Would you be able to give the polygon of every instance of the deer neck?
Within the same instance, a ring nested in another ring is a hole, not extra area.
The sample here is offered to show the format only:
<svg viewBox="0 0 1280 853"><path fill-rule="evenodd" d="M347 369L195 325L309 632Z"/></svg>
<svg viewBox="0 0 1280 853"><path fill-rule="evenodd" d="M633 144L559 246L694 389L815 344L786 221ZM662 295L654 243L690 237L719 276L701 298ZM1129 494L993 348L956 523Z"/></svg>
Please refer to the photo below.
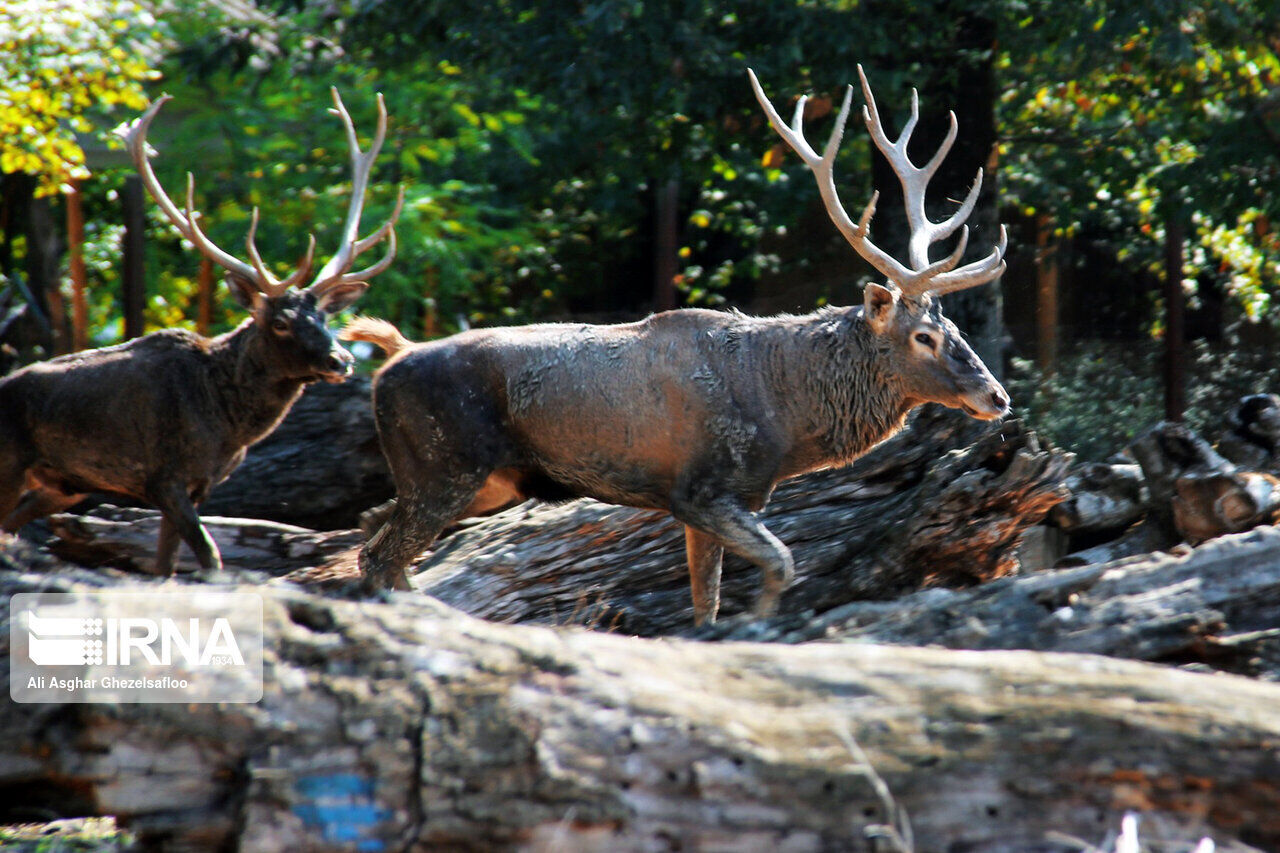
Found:
<svg viewBox="0 0 1280 853"><path fill-rule="evenodd" d="M210 352L215 361L216 388L221 402L241 444L248 444L258 440L274 429L303 391L306 380L284 374L271 357L262 334L251 318L232 331L211 340Z"/></svg>
<svg viewBox="0 0 1280 853"><path fill-rule="evenodd" d="M855 309L824 309L800 319L805 321L793 332L793 344L787 347L790 362L778 387L789 389L785 402L792 427L795 465L800 471L847 464L901 429L913 404L902 393L892 371L887 352L880 348L859 307Z"/></svg>

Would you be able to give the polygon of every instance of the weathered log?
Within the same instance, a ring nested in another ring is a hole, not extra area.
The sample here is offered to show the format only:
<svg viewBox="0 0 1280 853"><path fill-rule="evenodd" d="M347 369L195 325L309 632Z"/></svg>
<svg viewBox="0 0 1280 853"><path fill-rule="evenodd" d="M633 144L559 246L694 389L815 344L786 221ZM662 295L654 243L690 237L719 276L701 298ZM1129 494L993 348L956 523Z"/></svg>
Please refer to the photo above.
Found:
<svg viewBox="0 0 1280 853"><path fill-rule="evenodd" d="M1075 535L1114 532L1123 530L1141 518L1148 502L1141 469L1138 465L1128 464L1089 463L1079 467L1067 478L1066 487L1070 494L1049 513L1049 521L1064 531Z"/></svg>
<svg viewBox="0 0 1280 853"><path fill-rule="evenodd" d="M0 706L0 821L16 811L112 815L146 846L175 850L240 849L257 851L502 849L631 851L661 849L860 850L886 820L885 799L909 816L917 850L1064 851L1078 849L1058 839L1065 835L1099 842L1128 809L1178 831L1185 842L1209 834L1227 851L1280 846L1280 686L1229 676L1208 676L1095 656L905 648L857 643L790 646L651 641L583 631L483 623L418 594L390 594L384 604L325 599L291 587L263 586L266 672L263 700L256 704L17 705ZM99 587L104 577L62 568L57 575L0 571L0 593ZM156 584L133 580L112 589L155 590Z"/></svg>
<svg viewBox="0 0 1280 853"><path fill-rule="evenodd" d="M1268 474L1240 470L1220 455L1204 440L1181 423L1159 423L1136 439L1129 448L1143 469L1151 498L1147 521L1193 543L1275 521L1280 514L1280 481Z"/></svg>
<svg viewBox="0 0 1280 853"><path fill-rule="evenodd" d="M1083 652L1152 661L1202 666L1280 681L1280 528L1262 526L1246 533L1223 536L1198 547L1092 565L1000 579L971 590L925 590L887 602L854 602L805 620L796 617L718 625L699 630L694 636L709 639L744 639L795 643L818 639L854 639L862 641L972 649L1029 649L1058 652Z"/></svg>
<svg viewBox="0 0 1280 853"><path fill-rule="evenodd" d="M1231 462L1247 470L1280 472L1280 394L1255 394L1242 398L1234 410L1228 414L1227 423L1228 428L1219 438L1217 444L1218 451Z"/></svg>
<svg viewBox="0 0 1280 853"><path fill-rule="evenodd" d="M1071 455L1041 448L1035 436L1015 421L988 427L944 410L925 411L910 428L847 468L817 473L780 485L766 514L768 527L794 551L797 580L782 598L781 613L828 609L854 599L890 596L926 584L970 584L1014 572L1019 535L1064 496L1061 486ZM693 622L681 527L666 514L578 501L558 506L528 504L468 526L445 539L419 565L415 588L478 616L502 622L576 623L602 625L641 635L667 634L685 629ZM725 561L721 612L727 616L750 609L758 590L758 570L730 555Z"/></svg>
<svg viewBox="0 0 1280 853"><path fill-rule="evenodd" d="M356 528L361 511L394 495L394 488L378 441L370 404L370 380L357 376L341 384L317 384L308 388L273 434L251 447L244 461L227 480L215 488L200 509L202 514L266 519L321 530Z"/></svg>
<svg viewBox="0 0 1280 853"><path fill-rule="evenodd" d="M344 565L354 564L354 551L363 543L363 536L357 531L319 532L269 521L205 516L202 520L218 546L227 570L256 572L277 576L301 570L321 571L326 564L338 559ZM57 514L46 520L52 536L45 544L51 551L65 559L86 566L108 565L122 569L149 573L153 572L160 515L154 510L103 505L83 515ZM184 546L179 551L175 566L177 572L196 572L201 568L190 550Z"/></svg>

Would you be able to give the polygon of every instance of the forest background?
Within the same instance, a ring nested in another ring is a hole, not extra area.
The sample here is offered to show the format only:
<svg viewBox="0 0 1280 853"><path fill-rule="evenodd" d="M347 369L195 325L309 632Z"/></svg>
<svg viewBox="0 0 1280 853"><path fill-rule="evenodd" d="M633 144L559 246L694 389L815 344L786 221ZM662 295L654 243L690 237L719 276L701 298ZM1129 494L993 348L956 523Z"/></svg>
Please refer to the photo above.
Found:
<svg viewBox="0 0 1280 853"><path fill-rule="evenodd" d="M927 158L945 130L947 109L958 113L961 138L930 189L934 216L954 208L981 165L987 173L969 254L987 253L1001 221L1010 226L1009 270L998 285L948 297L947 310L1009 384L1016 409L1049 438L1088 457L1103 457L1164 413L1214 421L1239 394L1280 390L1276 353L1280 267L1280 16L1272 0L1083 0L810 0L795 2L347 0L167 0L8 0L0 18L0 370L82 345L112 344L125 336L125 201L132 172L110 131L164 91L174 96L151 132L156 172L174 194L192 170L207 232L223 247L241 246L254 204L264 212L257 241L270 265L290 271L314 232L322 253L334 247L350 188L342 127L326 113L331 85L338 87L362 134L372 132L376 91L385 94L391 126L366 209L367 229L391 211L398 185L406 190L397 259L357 307L424 339L467 327L564 318L611 323L682 305L731 306L759 314L857 302L870 273L829 224L807 171L767 127L746 80L751 66L780 110L807 92L806 134L824 141L846 86L863 66L893 133L906 119L912 86L920 91L922 119L911 152ZM150 202L135 233L146 292L137 309L146 330L178 326L223 332L243 316ZM896 181L855 117L837 163L841 197L855 214L878 187L877 242L902 257L905 237Z"/></svg>

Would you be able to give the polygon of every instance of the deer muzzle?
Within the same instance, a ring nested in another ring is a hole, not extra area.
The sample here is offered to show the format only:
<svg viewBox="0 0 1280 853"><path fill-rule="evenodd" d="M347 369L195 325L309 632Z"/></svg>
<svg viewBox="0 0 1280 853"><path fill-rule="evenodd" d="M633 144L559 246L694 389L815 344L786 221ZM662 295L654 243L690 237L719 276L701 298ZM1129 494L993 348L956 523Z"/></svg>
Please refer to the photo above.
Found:
<svg viewBox="0 0 1280 853"><path fill-rule="evenodd" d="M1008 395L1001 386L993 381L991 385L980 390L967 393L961 397L961 407L969 416L982 420L994 420L1004 417L1010 413L1010 400Z"/></svg>
<svg viewBox="0 0 1280 853"><path fill-rule="evenodd" d="M327 383L341 383L354 372L354 357L346 350L342 348L334 348L327 356L323 367L318 373L318 377Z"/></svg>

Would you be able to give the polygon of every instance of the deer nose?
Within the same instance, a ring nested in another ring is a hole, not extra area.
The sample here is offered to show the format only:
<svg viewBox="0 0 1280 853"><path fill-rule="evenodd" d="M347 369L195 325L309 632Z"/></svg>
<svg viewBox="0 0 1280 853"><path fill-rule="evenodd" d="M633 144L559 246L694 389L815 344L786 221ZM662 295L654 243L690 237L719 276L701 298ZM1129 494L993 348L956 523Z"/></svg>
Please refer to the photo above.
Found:
<svg viewBox="0 0 1280 853"><path fill-rule="evenodd" d="M330 354L326 361L326 369L332 372L345 375L351 372L354 359L349 353L343 351Z"/></svg>
<svg viewBox="0 0 1280 853"><path fill-rule="evenodd" d="M990 398L994 408L1000 411L1004 411L1009 405L1010 400L1006 394L1001 390L997 390L992 393Z"/></svg>

